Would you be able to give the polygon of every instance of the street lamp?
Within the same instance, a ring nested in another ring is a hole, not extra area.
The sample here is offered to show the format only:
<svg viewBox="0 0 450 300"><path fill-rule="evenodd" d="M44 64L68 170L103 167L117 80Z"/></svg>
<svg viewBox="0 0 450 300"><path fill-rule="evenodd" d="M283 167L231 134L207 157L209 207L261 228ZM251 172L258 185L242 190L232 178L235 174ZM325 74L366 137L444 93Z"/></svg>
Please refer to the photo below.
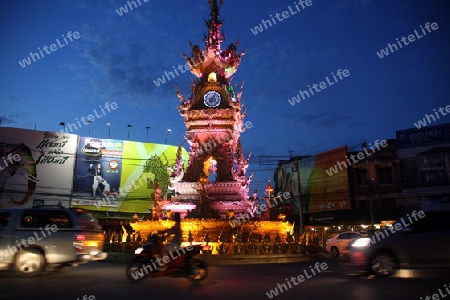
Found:
<svg viewBox="0 0 450 300"><path fill-rule="evenodd" d="M132 126L133 125L128 125L128 140L130 140L130 129Z"/></svg>
<svg viewBox="0 0 450 300"><path fill-rule="evenodd" d="M268 196L268 198L269 202L271 198L271 194L273 191L274 190L273 187L270 182L270 179L269 179L267 184L265 188L265 191Z"/></svg>
<svg viewBox="0 0 450 300"><path fill-rule="evenodd" d="M148 142L148 131L151 127L150 126L146 126L146 142Z"/></svg>
<svg viewBox="0 0 450 300"><path fill-rule="evenodd" d="M268 204L270 208L271 206L271 202L270 204L271 198L271 194L273 191L274 190L273 187L270 182L270 180L269 178L267 185L265 187L265 193L267 194L268 198L267 204ZM272 213L269 214L272 215ZM272 216L269 217L272 218Z"/></svg>
<svg viewBox="0 0 450 300"><path fill-rule="evenodd" d="M167 133L166 138L164 144L166 144L169 136L172 130L169 128L168 130L167 128Z"/></svg>
<svg viewBox="0 0 450 300"><path fill-rule="evenodd" d="M93 122L92 120L88 120L87 122L89 123L89 127L88 134L89 138L91 135L91 126Z"/></svg>
<svg viewBox="0 0 450 300"><path fill-rule="evenodd" d="M370 217L372 230L374 233L375 229L374 218L373 207L373 203L372 198L376 187L376 183L374 179L370 178L368 184L368 189L369 187L368 193L369 203Z"/></svg>
<svg viewBox="0 0 450 300"><path fill-rule="evenodd" d="M373 191L376 184L375 180L371 178L370 174L369 165L369 158L366 158L366 171L368 190L367 194L368 196L369 208L370 216L372 231L373 232L375 231L374 216L373 212L372 197ZM364 151L365 149L366 153L367 153L366 146L367 148L367 143L363 141L362 146Z"/></svg>
<svg viewBox="0 0 450 300"><path fill-rule="evenodd" d="M106 124L108 127L108 138L110 138L110 127L112 123L111 122L107 122Z"/></svg>
<svg viewBox="0 0 450 300"><path fill-rule="evenodd" d="M60 124L63 128L64 133L66 131L65 124L64 122L60 122L59 126Z"/></svg>

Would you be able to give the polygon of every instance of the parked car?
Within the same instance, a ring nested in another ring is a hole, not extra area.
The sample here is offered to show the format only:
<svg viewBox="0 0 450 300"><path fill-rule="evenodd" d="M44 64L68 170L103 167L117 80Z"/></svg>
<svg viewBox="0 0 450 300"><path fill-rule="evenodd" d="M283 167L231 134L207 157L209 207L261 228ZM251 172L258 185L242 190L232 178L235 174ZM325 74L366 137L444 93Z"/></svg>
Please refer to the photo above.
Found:
<svg viewBox="0 0 450 300"><path fill-rule="evenodd" d="M68 209L60 207L44 207L28 209L0 209L0 269L7 269L14 268L17 273L24 276L34 276L46 269L59 270L66 266L79 264L95 260L101 260L106 258L107 254L103 252L104 236L101 227L87 211L79 209Z"/></svg>
<svg viewBox="0 0 450 300"><path fill-rule="evenodd" d="M442 267L450 267L450 211L415 212L415 211L398 220L391 228L376 232L370 237L358 239L351 245L350 260L351 267L360 268L365 271L381 276L389 276L395 273L399 269L409 269Z"/></svg>
<svg viewBox="0 0 450 300"><path fill-rule="evenodd" d="M363 237L363 234L362 234L358 232L351 231L349 232L338 233L330 239L327 240L326 245L326 251L331 254L331 256L336 258L340 256L341 254L348 253L349 249L349 246L355 239Z"/></svg>

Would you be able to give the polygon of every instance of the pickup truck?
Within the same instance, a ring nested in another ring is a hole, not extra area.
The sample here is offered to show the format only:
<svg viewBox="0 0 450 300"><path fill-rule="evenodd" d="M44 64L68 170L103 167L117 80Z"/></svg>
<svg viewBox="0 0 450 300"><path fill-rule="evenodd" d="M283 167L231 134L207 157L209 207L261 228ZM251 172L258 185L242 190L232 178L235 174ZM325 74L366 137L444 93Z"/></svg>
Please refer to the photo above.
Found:
<svg viewBox="0 0 450 300"><path fill-rule="evenodd" d="M0 270L14 269L19 274L26 277L35 276L47 269L56 271L68 266L74 266L91 261L105 259L108 255L102 251L105 238L101 227L92 217L89 212L81 209L71 209L60 207L41 207L26 209L0 209Z"/></svg>

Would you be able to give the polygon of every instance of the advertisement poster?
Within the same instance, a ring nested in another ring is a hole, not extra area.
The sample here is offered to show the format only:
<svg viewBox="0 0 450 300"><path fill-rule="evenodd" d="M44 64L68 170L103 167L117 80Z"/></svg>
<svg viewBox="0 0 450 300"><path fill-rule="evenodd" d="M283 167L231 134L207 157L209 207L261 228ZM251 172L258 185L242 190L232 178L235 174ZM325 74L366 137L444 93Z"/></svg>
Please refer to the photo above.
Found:
<svg viewBox="0 0 450 300"><path fill-rule="evenodd" d="M300 170L301 197L302 201L303 209L304 212L307 212L310 202L310 198L311 183L312 175L314 171L316 162L316 156L313 155L302 159L298 162Z"/></svg>
<svg viewBox="0 0 450 300"><path fill-rule="evenodd" d="M0 132L0 208L30 208L34 206L49 205L62 205L68 208L72 189L73 171L76 153L77 139L76 135L57 132L49 132L1 127Z"/></svg>
<svg viewBox="0 0 450 300"><path fill-rule="evenodd" d="M128 141L80 137L74 180L74 188L72 202L72 207L79 207L91 210L142 213L150 213L155 203L155 189L159 193L158 197L164 198L168 191L170 194L171 175L176 163L176 159L179 149L175 146ZM181 163L188 158L186 150L181 148Z"/></svg>
<svg viewBox="0 0 450 300"><path fill-rule="evenodd" d="M343 146L317 155L306 157L283 164L278 168L276 175L277 182L276 183L278 192L288 192L295 197L286 202L284 211L288 214L291 210L298 214L298 205L297 201L299 192L301 189L301 200L303 212L313 213L345 209L351 209L351 205L347 169L342 170L330 176L324 171L336 165L338 161L346 161L347 147ZM300 179L298 178L297 165L300 170ZM301 187L299 190L299 182Z"/></svg>
<svg viewBox="0 0 450 300"><path fill-rule="evenodd" d="M123 141L116 140L85 137L79 137L77 156L73 181L73 193L71 205L76 206L80 205L106 209L111 208L117 209L119 205L119 199L120 179L122 167L122 161Z"/></svg>
<svg viewBox="0 0 450 300"><path fill-rule="evenodd" d="M298 213L299 186L298 174L296 171L296 162L289 162L279 166L275 177L276 183L275 181L277 193L282 192L281 194L288 192L290 197L287 199L282 198L282 206L281 213L285 215L289 215L294 213Z"/></svg>
<svg viewBox="0 0 450 300"><path fill-rule="evenodd" d="M348 170L344 169L330 176L324 171L335 166L339 162L346 162L347 150L346 145L332 150L315 155L315 167L310 178L310 196L308 208L308 213L320 212L347 209L351 209L350 194L348 180Z"/></svg>
<svg viewBox="0 0 450 300"><path fill-rule="evenodd" d="M118 211L125 212L137 212L146 213L151 212L153 206L166 197L171 197L171 183L178 180L183 176L184 167L187 163L188 158L188 154L185 149L174 146L158 144L125 141L123 159L123 167L121 179L121 204ZM178 173L175 171L179 169Z"/></svg>

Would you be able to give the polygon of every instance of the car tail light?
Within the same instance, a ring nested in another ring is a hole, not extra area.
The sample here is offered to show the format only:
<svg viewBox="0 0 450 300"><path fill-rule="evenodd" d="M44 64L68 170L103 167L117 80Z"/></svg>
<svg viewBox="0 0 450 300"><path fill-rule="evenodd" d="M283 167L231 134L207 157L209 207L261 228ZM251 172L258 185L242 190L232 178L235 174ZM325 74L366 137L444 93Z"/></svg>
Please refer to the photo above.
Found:
<svg viewBox="0 0 450 300"><path fill-rule="evenodd" d="M358 266L363 265L364 265L365 261L365 256L364 252L360 251L356 251L351 253L351 260L353 264Z"/></svg>
<svg viewBox="0 0 450 300"><path fill-rule="evenodd" d="M79 241L84 241L86 238L84 234L77 234L76 236L76 240Z"/></svg>
<svg viewBox="0 0 450 300"><path fill-rule="evenodd" d="M75 241L73 242L73 246L74 246L77 252L82 252L83 245L83 241L85 241L86 240L86 236L83 234L76 234L75 237Z"/></svg>

